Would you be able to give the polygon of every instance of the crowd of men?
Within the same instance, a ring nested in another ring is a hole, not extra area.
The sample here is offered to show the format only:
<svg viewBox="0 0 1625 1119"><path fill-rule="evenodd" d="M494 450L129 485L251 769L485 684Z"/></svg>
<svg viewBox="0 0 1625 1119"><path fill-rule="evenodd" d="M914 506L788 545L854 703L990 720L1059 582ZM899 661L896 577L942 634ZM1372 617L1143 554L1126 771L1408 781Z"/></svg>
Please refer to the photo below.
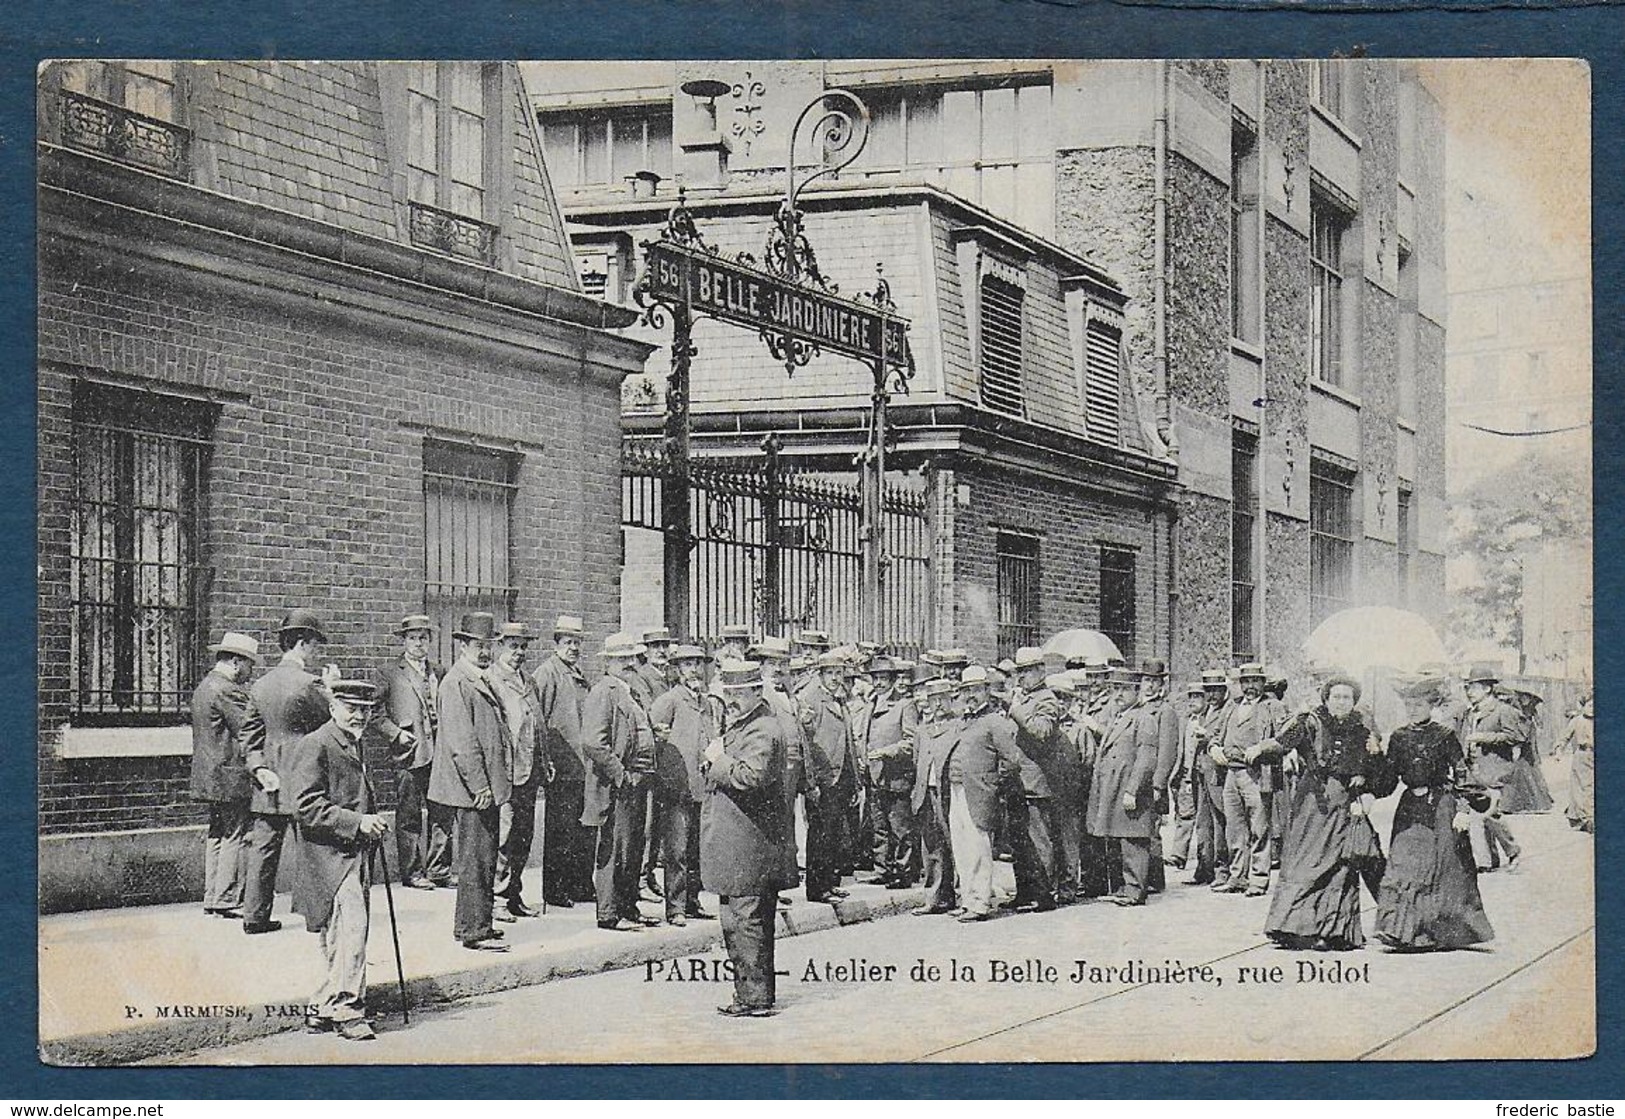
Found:
<svg viewBox="0 0 1625 1119"><path fill-rule="evenodd" d="M600 928L624 932L707 919L699 890L714 892L737 982L727 1016L767 1015L774 1005L774 911L803 880L810 902L838 902L849 878L894 889L925 886L917 913L983 922L1001 908L1043 912L1093 896L1136 907L1166 887L1167 868L1187 870L1186 882L1255 898L1266 893L1280 854L1283 777L1269 747L1288 716L1285 679L1257 664L1208 671L1175 698L1164 662L1059 661L1032 647L995 666L974 663L963 650L926 650L915 663L870 644L835 647L825 633L755 637L746 626L725 626L716 650L675 641L667 629L608 637L599 651L603 674L589 682L580 665L586 635L580 618L558 617L548 650L531 663L537 635L524 623L471 612L454 631L454 664L444 669L430 659L434 631L428 616L407 616L396 630L402 654L370 682L317 666L326 634L310 610L292 610L278 630L281 660L247 687L260 655L252 637L229 632L212 649L217 663L194 694L194 795L210 803L204 909L258 934L276 931L271 895L289 825L297 834L294 906L321 940L329 973L309 1027L359 1039L372 1036L364 1015L368 883L383 872L410 888L456 890L452 936L469 951L505 951L503 924L536 917L523 874L539 841L542 907L593 904ZM363 746L372 740L390 760L395 795L394 858L381 857L386 828ZM1486 706L1479 680L1469 682L1472 733L1487 744L1511 718ZM1000 901L993 885L998 859L1013 863L1015 896ZM1519 853L1503 823L1487 836L1513 862ZM663 920L639 910L644 893L663 902ZM1162 822L1171 816L1173 841L1164 853Z"/></svg>

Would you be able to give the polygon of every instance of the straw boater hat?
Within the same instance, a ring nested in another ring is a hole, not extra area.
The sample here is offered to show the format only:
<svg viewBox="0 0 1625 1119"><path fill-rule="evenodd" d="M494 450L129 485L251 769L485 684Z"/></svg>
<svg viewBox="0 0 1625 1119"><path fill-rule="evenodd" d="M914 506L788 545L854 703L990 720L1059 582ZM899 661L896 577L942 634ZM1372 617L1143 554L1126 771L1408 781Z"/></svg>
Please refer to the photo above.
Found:
<svg viewBox="0 0 1625 1119"><path fill-rule="evenodd" d="M747 657L758 660L789 661L791 654L790 643L786 638L776 635L767 635L747 650Z"/></svg>
<svg viewBox="0 0 1625 1119"><path fill-rule="evenodd" d="M1139 677L1136 672L1125 665L1117 665L1111 667L1108 671L1106 682L1113 685L1137 685Z"/></svg>
<svg viewBox="0 0 1625 1119"><path fill-rule="evenodd" d="M354 707L374 707L377 702L377 687L369 682L351 679L347 680L341 679L328 685L328 691L334 698Z"/></svg>
<svg viewBox="0 0 1625 1119"><path fill-rule="evenodd" d="M720 666L720 686L725 690L738 690L763 687L763 682L760 663L733 660L729 659Z"/></svg>
<svg viewBox="0 0 1625 1119"><path fill-rule="evenodd" d="M795 644L816 650L828 649L831 645L831 639L825 631L803 629L795 637Z"/></svg>
<svg viewBox="0 0 1625 1119"><path fill-rule="evenodd" d="M209 647L209 652L216 655L227 654L245 658L257 663L260 658L257 639L245 634L228 631L223 634L219 642Z"/></svg>
<svg viewBox="0 0 1625 1119"><path fill-rule="evenodd" d="M923 684L920 691L921 696L928 699L939 697L951 693L956 689L953 682L943 677L934 677Z"/></svg>
<svg viewBox="0 0 1625 1119"><path fill-rule="evenodd" d="M572 636L583 639L585 635L583 621L580 617L567 615L559 615L553 628L552 636L556 640L561 637Z"/></svg>
<svg viewBox="0 0 1625 1119"><path fill-rule="evenodd" d="M1201 687L1205 689L1228 689L1229 679L1226 670L1220 668L1204 670L1201 675Z"/></svg>
<svg viewBox="0 0 1625 1119"><path fill-rule="evenodd" d="M395 632L397 636L405 636L413 632L423 631L430 632L435 628L429 616L420 614L415 614L404 617L399 624Z"/></svg>
<svg viewBox="0 0 1625 1119"><path fill-rule="evenodd" d="M941 651L941 662L944 668L950 670L962 669L970 664L970 657L968 651L962 648L954 648Z"/></svg>
<svg viewBox="0 0 1625 1119"><path fill-rule="evenodd" d="M488 612L471 612L463 615L458 628L453 632L453 637L468 640L488 641L493 639L496 633L495 616Z"/></svg>
<svg viewBox="0 0 1625 1119"><path fill-rule="evenodd" d="M1267 683L1268 677L1263 665L1255 662L1240 664L1237 669L1237 679L1244 682L1248 680L1256 680L1262 683Z"/></svg>
<svg viewBox="0 0 1625 1119"><path fill-rule="evenodd" d="M1052 673L1045 677L1044 685L1058 695L1066 697L1076 697L1078 689L1078 680L1072 673L1068 672Z"/></svg>
<svg viewBox="0 0 1625 1119"><path fill-rule="evenodd" d="M315 613L305 608L295 608L286 614L278 630L279 634L301 630L310 631L320 641L325 643L328 639Z"/></svg>
<svg viewBox="0 0 1625 1119"><path fill-rule="evenodd" d="M600 655L606 658L627 659L635 657L636 653L636 645L629 636L623 633L618 633L606 637Z"/></svg>

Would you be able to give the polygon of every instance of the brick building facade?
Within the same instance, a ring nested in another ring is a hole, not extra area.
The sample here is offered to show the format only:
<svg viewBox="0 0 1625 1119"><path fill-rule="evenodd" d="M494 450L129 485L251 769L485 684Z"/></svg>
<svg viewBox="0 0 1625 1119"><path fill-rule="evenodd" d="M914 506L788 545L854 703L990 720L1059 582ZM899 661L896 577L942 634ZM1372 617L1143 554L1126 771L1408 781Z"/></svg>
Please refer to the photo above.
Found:
<svg viewBox="0 0 1625 1119"><path fill-rule="evenodd" d="M574 612L598 635L615 627L621 379L642 366L648 348L615 334L632 316L581 293L518 67L511 64L74 63L44 69L40 93L39 586L41 893L46 910L185 897L200 874L199 811L187 798L190 740L185 702L208 661L203 648L227 628L255 634L272 661L279 617L296 604L316 609L332 637L323 658L368 675L394 653L398 618L426 609L444 624L472 607L533 620Z"/></svg>
<svg viewBox="0 0 1625 1119"><path fill-rule="evenodd" d="M1437 619L1444 607L1444 430L1443 135L1438 105L1408 64L1379 61L1002 62L912 60L889 62L531 64L537 114L584 275L614 301L631 288L639 240L655 235L680 181L708 239L723 249L759 252L784 175L785 147L797 112L826 89L851 89L867 104L873 126L865 152L836 180L803 194L808 232L828 273L850 290L867 290L879 262L911 330L920 373L897 419L899 464L921 468L936 516L930 641L993 656L1010 643L996 621L1012 611L997 555L1036 560L1039 594L1025 608L1039 634L1132 621L1134 656L1168 655L1181 677L1213 664L1261 658L1297 672L1301 642L1318 619L1343 606L1395 603ZM864 371L829 361L786 380L752 335L723 327L696 333L695 422L700 453L748 453L764 429L782 430L788 447L829 470L850 462L866 401ZM649 387L629 397L628 427L637 430L639 405L656 408L665 356L651 359ZM1091 390L1115 378L1116 414L1090 423ZM1008 297L993 307L1013 328L983 332L988 282Z"/></svg>

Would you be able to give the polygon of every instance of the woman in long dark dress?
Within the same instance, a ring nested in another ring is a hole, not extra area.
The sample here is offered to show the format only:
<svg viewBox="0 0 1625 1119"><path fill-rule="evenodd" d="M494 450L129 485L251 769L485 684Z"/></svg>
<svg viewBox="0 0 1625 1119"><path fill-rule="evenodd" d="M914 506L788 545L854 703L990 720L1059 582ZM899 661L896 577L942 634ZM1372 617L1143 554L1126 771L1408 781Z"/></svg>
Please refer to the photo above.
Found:
<svg viewBox="0 0 1625 1119"><path fill-rule="evenodd" d="M1504 686L1495 693L1520 714L1519 726L1525 731L1524 739L1519 745L1514 756L1512 769L1502 789L1499 810L1504 814L1544 813L1550 810L1555 803L1539 765L1539 754L1535 743L1539 704L1543 702L1541 697L1521 688Z"/></svg>
<svg viewBox="0 0 1625 1119"><path fill-rule="evenodd" d="M1296 774L1289 786L1280 876L1273 890L1265 932L1281 946L1294 949L1351 950L1364 945L1359 888L1363 876L1375 893L1382 875L1381 852L1364 809L1363 794L1386 795L1394 786L1373 731L1356 708L1360 695L1359 684L1346 676L1333 676L1323 684L1320 707L1293 718L1276 737L1286 772Z"/></svg>
<svg viewBox="0 0 1625 1119"><path fill-rule="evenodd" d="M1379 893L1375 933L1386 945L1402 951L1462 947L1491 940L1495 934L1482 905L1477 883L1477 869L1466 832L1469 818L1462 790L1468 768L1456 733L1431 718L1438 695L1436 684L1425 681L1401 690L1409 723L1392 732L1385 747L1387 762L1404 788L1395 811L1387 868Z"/></svg>

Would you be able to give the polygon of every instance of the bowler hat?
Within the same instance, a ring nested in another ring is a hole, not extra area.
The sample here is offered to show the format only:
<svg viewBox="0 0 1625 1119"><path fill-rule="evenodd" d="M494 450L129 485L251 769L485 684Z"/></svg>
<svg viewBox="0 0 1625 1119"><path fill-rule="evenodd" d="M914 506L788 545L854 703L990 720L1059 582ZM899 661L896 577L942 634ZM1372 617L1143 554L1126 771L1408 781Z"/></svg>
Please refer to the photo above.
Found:
<svg viewBox="0 0 1625 1119"><path fill-rule="evenodd" d="M295 608L286 614L278 630L279 634L294 631L309 631L320 641L324 642L328 640L315 613L305 608Z"/></svg>
<svg viewBox="0 0 1625 1119"><path fill-rule="evenodd" d="M681 644L674 647L669 659L674 663L685 661L702 661L706 659L706 653L700 646L688 644Z"/></svg>
<svg viewBox="0 0 1625 1119"><path fill-rule="evenodd" d="M1017 650L1013 662L1014 669L1018 670L1045 665L1046 661L1045 655L1042 649L1037 647L1022 647Z"/></svg>
<svg viewBox="0 0 1625 1119"><path fill-rule="evenodd" d="M395 632L397 636L403 636L416 631L432 631L435 627L428 615L415 614L404 617L400 622Z"/></svg>
<svg viewBox="0 0 1625 1119"><path fill-rule="evenodd" d="M488 641L493 639L496 633L496 625L494 615L488 612L471 612L463 615L458 627L453 633L453 637L466 640Z"/></svg>
<svg viewBox="0 0 1625 1119"><path fill-rule="evenodd" d="M1168 673L1166 662L1160 659L1142 659L1138 672L1139 676L1143 678L1160 679L1165 678Z"/></svg>
<svg viewBox="0 0 1625 1119"><path fill-rule="evenodd" d="M583 622L579 616L561 615L556 620L552 635L555 640L560 637L569 636L584 638L585 634Z"/></svg>
<svg viewBox="0 0 1625 1119"><path fill-rule="evenodd" d="M362 707L371 707L377 704L377 689L375 685L366 681L350 679L341 679L328 685L328 691L335 698L351 706Z"/></svg>
<svg viewBox="0 0 1625 1119"><path fill-rule="evenodd" d="M1471 663L1462 673L1461 679L1463 683L1483 683L1494 684L1500 681L1500 667L1492 662L1481 661Z"/></svg>
<svg viewBox="0 0 1625 1119"><path fill-rule="evenodd" d="M223 634L219 642L209 647L209 652L216 654L230 654L259 662L258 641L252 637L241 633L229 631Z"/></svg>
<svg viewBox="0 0 1625 1119"><path fill-rule="evenodd" d="M970 665L963 669L960 675L960 687L968 687L991 684L991 680L987 669L980 665Z"/></svg>
<svg viewBox="0 0 1625 1119"><path fill-rule="evenodd" d="M534 636L530 630L527 623L520 621L508 621L501 625L497 634L498 640L506 640L510 639L528 642L532 640Z"/></svg>
<svg viewBox="0 0 1625 1119"><path fill-rule="evenodd" d="M732 690L761 687L763 683L760 664L746 661L729 660L722 663L720 671L720 686L726 690Z"/></svg>

